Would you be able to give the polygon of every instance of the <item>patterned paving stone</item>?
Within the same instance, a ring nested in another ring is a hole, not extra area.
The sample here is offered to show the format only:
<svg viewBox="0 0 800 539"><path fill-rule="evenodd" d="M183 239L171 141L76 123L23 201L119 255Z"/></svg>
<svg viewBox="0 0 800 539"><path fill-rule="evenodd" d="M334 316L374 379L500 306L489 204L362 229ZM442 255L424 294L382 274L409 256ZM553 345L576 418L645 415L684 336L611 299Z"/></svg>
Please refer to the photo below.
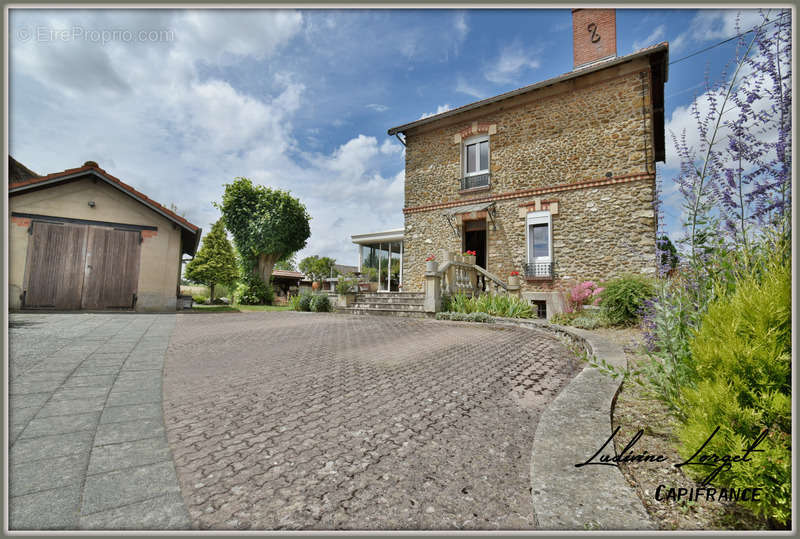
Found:
<svg viewBox="0 0 800 539"><path fill-rule="evenodd" d="M549 334L527 329L409 319L292 313L248 313L239 315L180 315L167 355L164 383L166 429L193 527L201 529L533 529L529 464L538 415L582 367L564 347Z"/></svg>

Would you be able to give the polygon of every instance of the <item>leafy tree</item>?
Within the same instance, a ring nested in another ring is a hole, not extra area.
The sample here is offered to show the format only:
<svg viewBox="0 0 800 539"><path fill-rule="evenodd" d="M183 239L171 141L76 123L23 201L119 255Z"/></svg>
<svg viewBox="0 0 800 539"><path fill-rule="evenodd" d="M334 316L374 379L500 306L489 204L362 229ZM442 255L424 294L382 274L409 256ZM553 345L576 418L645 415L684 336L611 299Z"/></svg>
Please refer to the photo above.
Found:
<svg viewBox="0 0 800 539"><path fill-rule="evenodd" d="M227 237L223 220L219 219L213 225L210 231L203 239L202 246L193 259L187 263L185 271L186 278L209 286L211 299L214 300L214 289L217 284L231 285L235 282L239 275L233 248Z"/></svg>
<svg viewBox="0 0 800 539"><path fill-rule="evenodd" d="M291 255L286 256L280 260L275 263L274 269L278 270L291 271L297 271L297 266L296 253L292 253Z"/></svg>
<svg viewBox="0 0 800 539"><path fill-rule="evenodd" d="M248 178L238 177L230 184L226 184L221 204L216 205L221 211L227 227L233 236L234 242L240 254L242 265L246 274L256 277L265 284L269 284L273 268L276 262L303 248L310 234L309 215L304 205L286 191L270 189L266 187L254 185Z"/></svg>
<svg viewBox="0 0 800 539"><path fill-rule="evenodd" d="M660 255L660 261L661 267L668 271L676 268L679 260L677 250L667 235L662 235L658 240L658 248Z"/></svg>
<svg viewBox="0 0 800 539"><path fill-rule="evenodd" d="M314 281L320 281L324 278L334 276L335 271L333 267L335 264L335 259L314 255L305 258L299 262L299 267L300 271L309 276Z"/></svg>

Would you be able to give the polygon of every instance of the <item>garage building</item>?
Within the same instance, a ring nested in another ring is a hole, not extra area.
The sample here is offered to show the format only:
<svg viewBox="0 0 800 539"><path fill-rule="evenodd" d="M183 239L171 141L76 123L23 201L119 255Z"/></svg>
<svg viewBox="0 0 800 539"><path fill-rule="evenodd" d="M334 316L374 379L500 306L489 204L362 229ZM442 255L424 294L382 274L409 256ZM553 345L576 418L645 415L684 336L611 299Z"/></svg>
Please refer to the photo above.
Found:
<svg viewBox="0 0 800 539"><path fill-rule="evenodd" d="M9 156L9 309L20 309L175 311L179 292L182 255L194 256L201 234L201 229L103 170L92 160L80 167L44 176L38 175Z"/></svg>

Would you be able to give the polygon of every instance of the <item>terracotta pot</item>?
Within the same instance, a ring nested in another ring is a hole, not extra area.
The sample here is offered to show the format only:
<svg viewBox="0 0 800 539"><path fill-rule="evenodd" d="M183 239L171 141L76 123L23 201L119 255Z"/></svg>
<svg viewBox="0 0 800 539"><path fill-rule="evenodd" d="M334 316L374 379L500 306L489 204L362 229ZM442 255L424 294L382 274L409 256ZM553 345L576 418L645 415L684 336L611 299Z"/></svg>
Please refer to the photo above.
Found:
<svg viewBox="0 0 800 539"><path fill-rule="evenodd" d="M320 283L316 281L312 283L312 289L314 290L318 290L320 287Z"/></svg>

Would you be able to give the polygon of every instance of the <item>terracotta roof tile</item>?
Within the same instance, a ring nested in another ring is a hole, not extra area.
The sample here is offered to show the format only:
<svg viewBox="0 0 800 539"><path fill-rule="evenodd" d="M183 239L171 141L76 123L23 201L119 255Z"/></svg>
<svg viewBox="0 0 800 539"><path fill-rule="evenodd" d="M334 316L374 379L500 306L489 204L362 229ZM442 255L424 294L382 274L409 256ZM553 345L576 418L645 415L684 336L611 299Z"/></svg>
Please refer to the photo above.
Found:
<svg viewBox="0 0 800 539"><path fill-rule="evenodd" d="M114 183L135 197L154 206L160 211L164 213L174 220L182 224L193 232L197 232L199 227L191 223L186 219L135 189L104 170L98 166L91 164L29 179L9 185L9 191L16 191L21 188L57 179L61 177L65 177L86 172L95 171L110 181Z"/></svg>

